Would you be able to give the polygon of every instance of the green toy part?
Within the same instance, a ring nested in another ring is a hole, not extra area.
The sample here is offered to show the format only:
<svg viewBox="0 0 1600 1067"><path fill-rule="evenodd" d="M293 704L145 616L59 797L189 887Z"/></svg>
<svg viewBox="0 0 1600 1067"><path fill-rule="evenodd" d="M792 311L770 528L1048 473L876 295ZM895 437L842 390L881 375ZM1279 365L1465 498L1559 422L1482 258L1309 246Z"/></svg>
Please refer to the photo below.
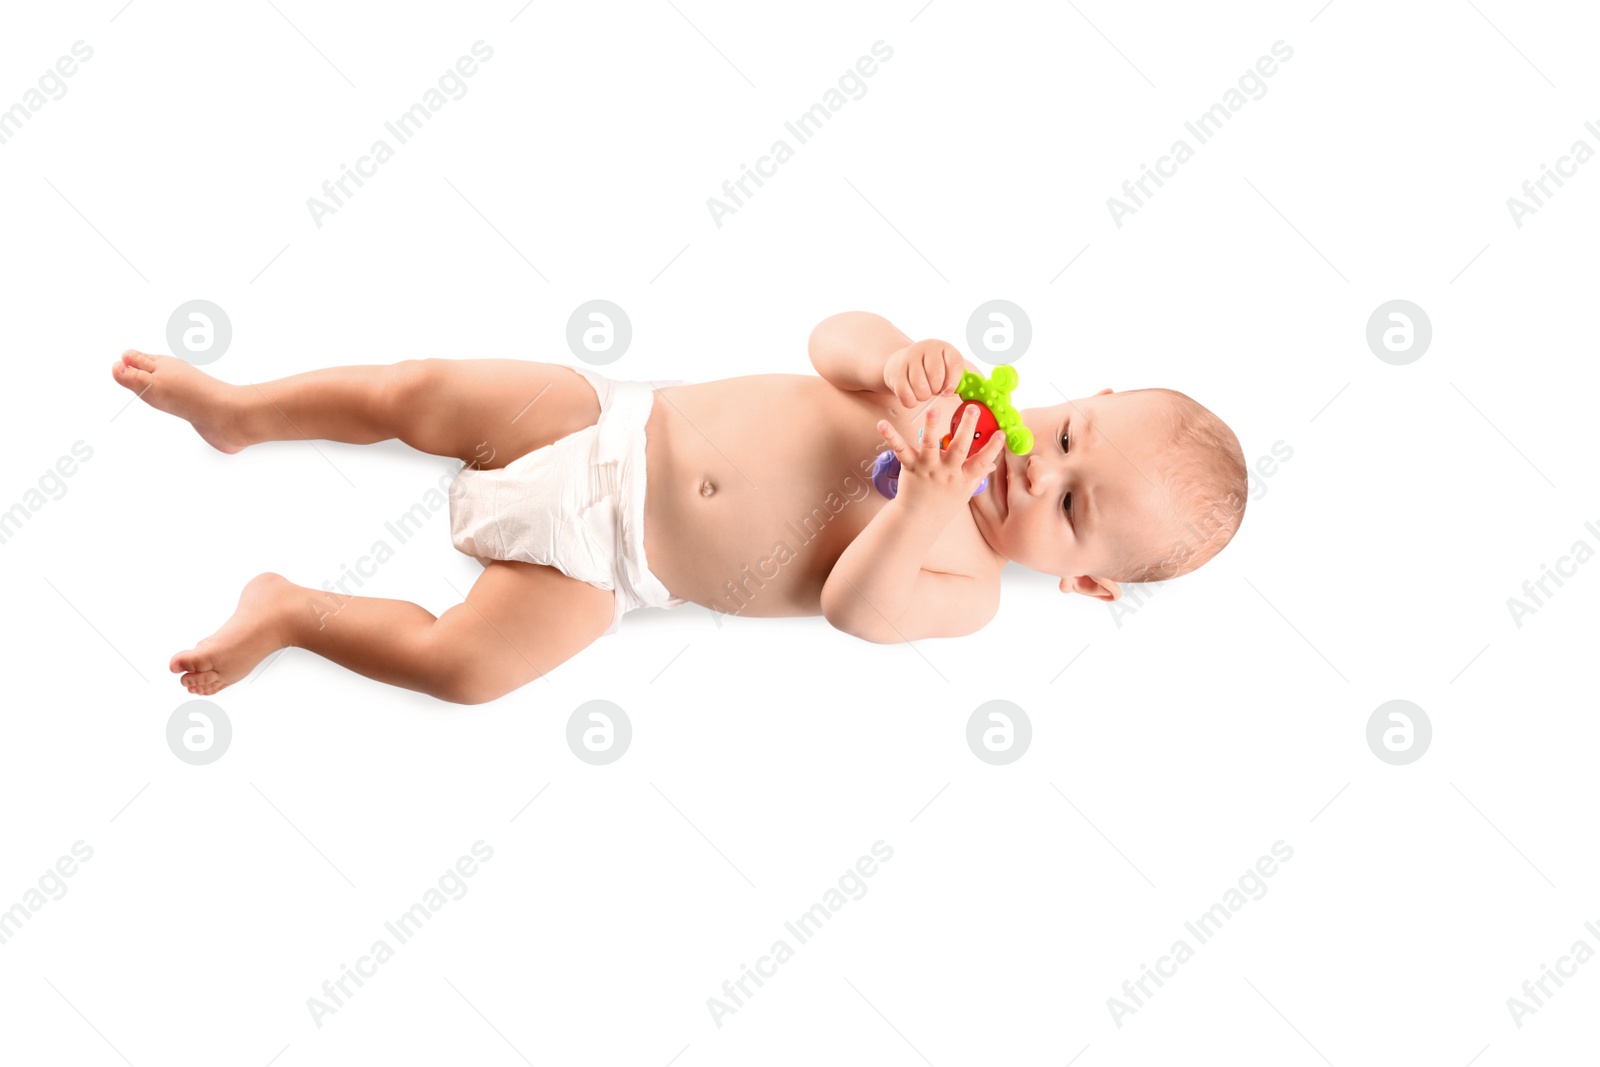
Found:
<svg viewBox="0 0 1600 1067"><path fill-rule="evenodd" d="M970 370L964 371L956 390L961 399L984 404L993 415L1000 430L1004 433L1007 446L1014 454L1025 455L1032 451L1033 435L1024 423L1020 414L1011 402L1011 394L1018 384L1018 374L1012 365L1003 364L996 367L988 379Z"/></svg>

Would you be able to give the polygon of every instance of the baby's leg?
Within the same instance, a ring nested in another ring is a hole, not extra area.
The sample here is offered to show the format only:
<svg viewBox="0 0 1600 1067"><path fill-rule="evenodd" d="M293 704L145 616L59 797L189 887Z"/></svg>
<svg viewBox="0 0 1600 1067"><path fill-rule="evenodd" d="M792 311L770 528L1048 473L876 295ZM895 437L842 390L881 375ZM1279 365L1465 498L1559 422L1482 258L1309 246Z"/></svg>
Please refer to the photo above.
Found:
<svg viewBox="0 0 1600 1067"><path fill-rule="evenodd" d="M112 368L117 381L155 407L188 420L211 445L231 454L252 443L279 440L323 439L362 444L398 438L420 451L459 458L465 463L491 469L595 423L600 408L593 388L574 370L560 365L507 359L453 360L407 360L393 365L331 367L256 385L236 386L218 381L199 369L175 357L128 352Z"/></svg>
<svg viewBox="0 0 1600 1067"><path fill-rule="evenodd" d="M613 617L614 593L574 580L551 567L494 560L477 580L464 602L437 616L410 602L364 597L347 597L294 585L278 575L259 575L246 586L234 616L212 636L172 658L170 668L193 694L210 695L243 678L270 653L287 646L303 647L367 677L457 703L474 704L496 699L554 669L605 633Z"/></svg>

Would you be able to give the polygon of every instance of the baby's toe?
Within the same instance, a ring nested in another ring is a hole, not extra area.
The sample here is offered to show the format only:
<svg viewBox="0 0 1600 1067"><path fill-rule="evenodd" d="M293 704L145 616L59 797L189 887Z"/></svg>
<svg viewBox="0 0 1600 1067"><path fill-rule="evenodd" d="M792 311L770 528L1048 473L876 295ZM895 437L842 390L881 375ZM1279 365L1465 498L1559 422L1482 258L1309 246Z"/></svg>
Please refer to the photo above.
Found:
<svg viewBox="0 0 1600 1067"><path fill-rule="evenodd" d="M113 364L113 377L121 385L137 392L145 390L153 381L153 376L147 371L128 363L124 360L119 360Z"/></svg>
<svg viewBox="0 0 1600 1067"><path fill-rule="evenodd" d="M122 354L121 361L128 366L147 372L155 371L157 364L157 357L134 350L127 350Z"/></svg>
<svg viewBox="0 0 1600 1067"><path fill-rule="evenodd" d="M190 692L199 695L209 695L217 690L220 676L214 669L205 671L185 673L180 680Z"/></svg>
<svg viewBox="0 0 1600 1067"><path fill-rule="evenodd" d="M203 655L198 649L191 649L174 654L169 663L169 671L173 673L195 673L211 670L213 666L208 656Z"/></svg>

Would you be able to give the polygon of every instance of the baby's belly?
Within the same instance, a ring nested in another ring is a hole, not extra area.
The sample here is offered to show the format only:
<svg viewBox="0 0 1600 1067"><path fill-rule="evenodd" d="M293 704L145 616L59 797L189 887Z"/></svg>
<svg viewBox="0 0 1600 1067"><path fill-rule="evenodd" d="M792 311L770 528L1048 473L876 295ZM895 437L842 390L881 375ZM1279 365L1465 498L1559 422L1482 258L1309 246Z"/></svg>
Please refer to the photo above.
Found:
<svg viewBox="0 0 1600 1067"><path fill-rule="evenodd" d="M763 375L659 390L647 431L646 555L651 569L672 594L719 611L755 617L819 614L821 590L837 558L886 502L870 485L870 467L880 440L874 427L877 412L865 398L842 392L818 378L796 375Z"/></svg>

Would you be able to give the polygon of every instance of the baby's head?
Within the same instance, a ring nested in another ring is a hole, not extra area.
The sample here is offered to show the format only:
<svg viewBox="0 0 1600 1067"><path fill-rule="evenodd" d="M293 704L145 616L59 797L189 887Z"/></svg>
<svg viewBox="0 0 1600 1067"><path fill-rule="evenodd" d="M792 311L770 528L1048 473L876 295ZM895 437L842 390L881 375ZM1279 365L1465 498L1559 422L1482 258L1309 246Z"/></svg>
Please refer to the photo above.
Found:
<svg viewBox="0 0 1600 1067"><path fill-rule="evenodd" d="M1142 389L1118 394L1108 388L1089 398L1020 411L1036 442L1029 456L1017 456L1003 449L988 488L973 501L980 531L994 549L1022 565L1060 577L1062 590L1113 600L1120 596L1119 583L1163 580L1191 572L1221 551L1239 527L1247 494L1247 468L1236 436L1218 417L1186 395L1167 389Z"/></svg>

